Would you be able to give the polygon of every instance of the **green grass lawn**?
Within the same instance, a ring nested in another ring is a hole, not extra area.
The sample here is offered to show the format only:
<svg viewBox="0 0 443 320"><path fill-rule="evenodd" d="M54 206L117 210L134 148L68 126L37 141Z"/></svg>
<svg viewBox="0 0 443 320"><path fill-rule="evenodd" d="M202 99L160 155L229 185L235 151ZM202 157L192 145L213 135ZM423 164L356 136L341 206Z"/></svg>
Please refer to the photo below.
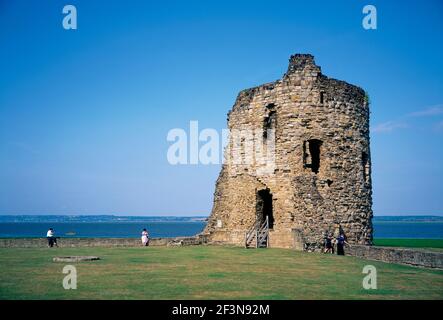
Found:
<svg viewBox="0 0 443 320"><path fill-rule="evenodd" d="M374 245L381 246L399 247L420 248L429 248L435 250L443 250L443 239L374 239Z"/></svg>
<svg viewBox="0 0 443 320"><path fill-rule="evenodd" d="M352 257L298 252L284 249L249 249L226 247L202 246L188 247L106 248L0 249L0 299L443 299L443 271L434 270L362 260ZM96 255L102 257L101 261L75 263L78 274L78 290L65 290L62 286L64 263L52 263L52 257L65 255ZM364 290L362 286L362 268L369 263L377 268L378 278L378 290Z"/></svg>

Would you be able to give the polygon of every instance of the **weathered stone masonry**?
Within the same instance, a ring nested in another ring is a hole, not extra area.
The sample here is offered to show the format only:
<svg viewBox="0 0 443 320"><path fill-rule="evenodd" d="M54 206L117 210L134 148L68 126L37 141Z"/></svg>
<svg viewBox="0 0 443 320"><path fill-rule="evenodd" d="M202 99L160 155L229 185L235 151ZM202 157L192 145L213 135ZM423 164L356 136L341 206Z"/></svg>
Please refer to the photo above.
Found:
<svg viewBox="0 0 443 320"><path fill-rule="evenodd" d="M263 130L263 139L271 139L266 130L275 130L275 156L266 160L275 162L273 171L262 171L263 163L256 161L240 164L234 159L237 154L245 155L246 146L252 139L247 136L234 143L232 134L225 152L225 162L217 181L212 212L203 234L211 241L243 246L245 233L254 223L268 215L272 224L269 239L270 246L314 250L322 246L325 233L331 232L336 235L342 228L351 244L372 244L372 208L371 163L369 143L369 108L365 93L361 88L322 75L320 67L315 64L313 55L297 54L290 57L289 66L282 79L240 92L232 109L228 114L228 127L231 131L252 129Z"/></svg>

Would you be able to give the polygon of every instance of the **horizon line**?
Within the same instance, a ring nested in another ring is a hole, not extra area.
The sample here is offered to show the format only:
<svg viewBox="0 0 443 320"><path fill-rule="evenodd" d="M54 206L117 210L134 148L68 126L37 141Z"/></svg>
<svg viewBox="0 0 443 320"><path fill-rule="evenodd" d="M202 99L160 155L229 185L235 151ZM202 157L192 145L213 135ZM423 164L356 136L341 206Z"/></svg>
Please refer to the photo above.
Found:
<svg viewBox="0 0 443 320"><path fill-rule="evenodd" d="M88 214L90 213L84 214L57 214L53 213L39 214L17 214L0 214L0 216L70 216L74 217L83 216L102 216L125 217L209 217L211 213L207 214L195 215L168 215L163 214L157 215L148 215L126 214L128 215L122 214ZM375 214L372 216L439 216L443 216L443 213L435 213L431 214L425 213L419 214L414 213L410 214Z"/></svg>

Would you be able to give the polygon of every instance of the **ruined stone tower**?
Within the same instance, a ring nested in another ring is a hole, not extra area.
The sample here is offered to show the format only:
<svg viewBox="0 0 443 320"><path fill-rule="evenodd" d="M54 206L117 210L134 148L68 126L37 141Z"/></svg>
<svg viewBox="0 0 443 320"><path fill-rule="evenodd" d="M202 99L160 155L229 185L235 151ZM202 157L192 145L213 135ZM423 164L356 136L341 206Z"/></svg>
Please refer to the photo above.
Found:
<svg viewBox="0 0 443 320"><path fill-rule="evenodd" d="M244 244L246 231L258 221L269 218L269 246L313 250L321 248L326 233L337 235L339 231L344 231L349 243L372 244L372 201L371 168L369 141L369 105L363 89L322 75L320 67L315 64L313 55L297 54L290 57L289 66L282 79L240 92L232 109L228 114L229 140L225 153L225 161L216 184L213 208L204 232L209 241L240 245ZM261 148L257 141L263 142Z"/></svg>

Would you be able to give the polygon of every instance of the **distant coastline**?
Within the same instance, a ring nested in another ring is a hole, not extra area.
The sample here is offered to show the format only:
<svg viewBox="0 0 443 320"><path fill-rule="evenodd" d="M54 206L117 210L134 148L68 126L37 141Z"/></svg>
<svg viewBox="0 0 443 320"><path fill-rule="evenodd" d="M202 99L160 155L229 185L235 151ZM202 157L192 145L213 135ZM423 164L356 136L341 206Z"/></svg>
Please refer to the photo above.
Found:
<svg viewBox="0 0 443 320"><path fill-rule="evenodd" d="M120 222L125 223L139 223L162 222L204 222L207 220L207 216L188 216L184 217L178 216L129 216L107 215L0 215L0 223L11 223L30 222L35 223L39 222L50 223L99 223L116 223Z"/></svg>
<svg viewBox="0 0 443 320"><path fill-rule="evenodd" d="M404 216L400 215L398 216L375 216L373 217L373 221L380 222L443 222L443 215L424 215L422 216L418 215Z"/></svg>
<svg viewBox="0 0 443 320"><path fill-rule="evenodd" d="M208 217L203 215L199 216L130 216L108 215L0 215L0 223L38 222L51 223L82 223L105 222L113 223L122 222L126 223L137 222L143 223L156 222L206 222ZM374 216L372 221L379 222L443 222L443 215L412 215L410 216L402 215L396 216Z"/></svg>

